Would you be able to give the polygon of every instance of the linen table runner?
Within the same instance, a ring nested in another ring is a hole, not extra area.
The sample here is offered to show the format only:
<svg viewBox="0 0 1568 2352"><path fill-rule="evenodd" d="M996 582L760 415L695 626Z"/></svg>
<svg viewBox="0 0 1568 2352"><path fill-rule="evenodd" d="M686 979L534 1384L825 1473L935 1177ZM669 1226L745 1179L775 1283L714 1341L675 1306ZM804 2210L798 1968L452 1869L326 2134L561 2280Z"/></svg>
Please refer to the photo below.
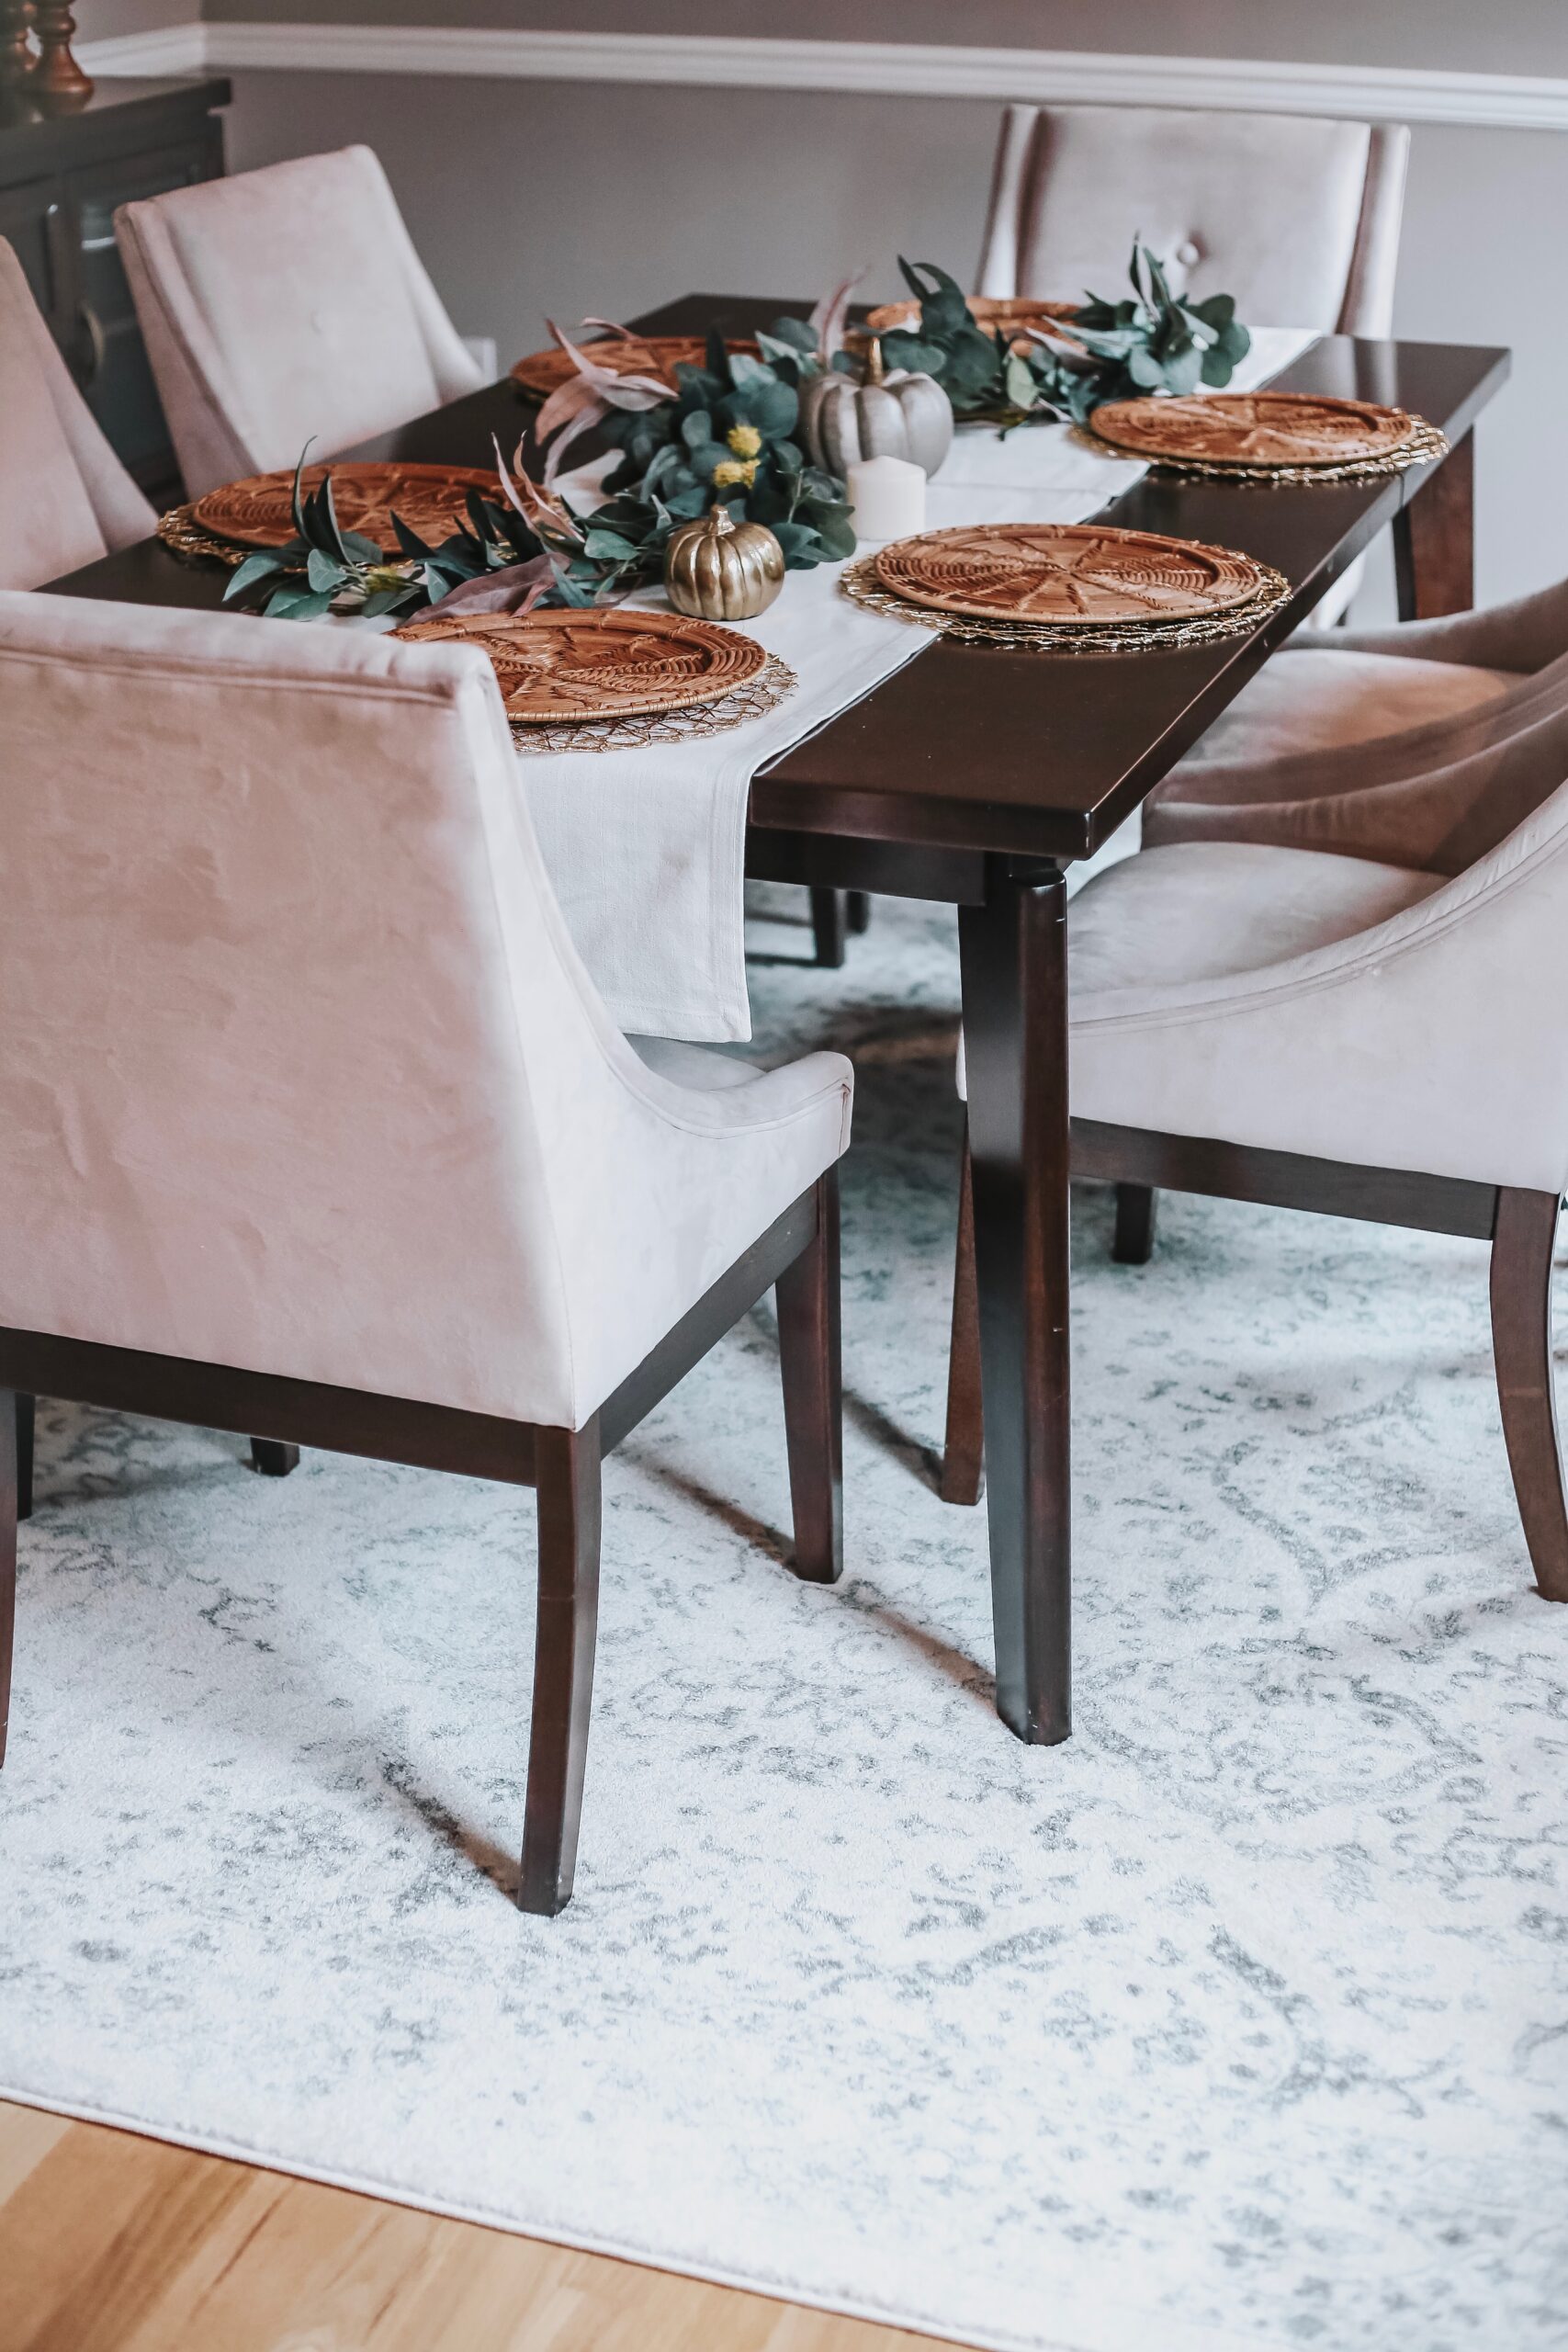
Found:
<svg viewBox="0 0 1568 2352"><path fill-rule="evenodd" d="M795 672L798 689L776 708L727 733L683 742L606 752L519 755L518 769L550 876L572 937L611 1013L625 1032L707 1042L743 1040L751 1035L743 942L743 865L750 778L761 767L854 703L934 642L934 634L852 605L838 589L842 565L789 573L775 605L745 630ZM964 427L928 495L928 528L1003 520L1072 523L1091 517L1148 470L1144 461L1100 454L1065 426L1027 426L1004 436L991 427ZM1233 379L1233 390L1257 390L1317 340L1315 330L1261 329ZM592 503L605 462L562 478L570 503L581 511ZM631 602L662 606L662 592L649 589Z"/></svg>

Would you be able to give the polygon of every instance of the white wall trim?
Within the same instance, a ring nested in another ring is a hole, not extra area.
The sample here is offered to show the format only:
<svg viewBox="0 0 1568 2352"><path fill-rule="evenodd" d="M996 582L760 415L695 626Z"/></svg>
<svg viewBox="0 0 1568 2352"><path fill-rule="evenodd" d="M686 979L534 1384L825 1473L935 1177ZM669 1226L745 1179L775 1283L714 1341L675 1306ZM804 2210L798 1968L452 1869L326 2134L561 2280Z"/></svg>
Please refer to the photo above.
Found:
<svg viewBox="0 0 1568 2352"><path fill-rule="evenodd" d="M88 44L80 52L95 74L254 69L654 84L908 96L1169 105L1505 128L1568 130L1568 78L1072 51L898 43L422 27L224 22L179 27Z"/></svg>
<svg viewBox="0 0 1568 2352"><path fill-rule="evenodd" d="M207 26L191 21L125 36L74 41L73 51L88 72L96 78L174 76L202 72L208 65Z"/></svg>

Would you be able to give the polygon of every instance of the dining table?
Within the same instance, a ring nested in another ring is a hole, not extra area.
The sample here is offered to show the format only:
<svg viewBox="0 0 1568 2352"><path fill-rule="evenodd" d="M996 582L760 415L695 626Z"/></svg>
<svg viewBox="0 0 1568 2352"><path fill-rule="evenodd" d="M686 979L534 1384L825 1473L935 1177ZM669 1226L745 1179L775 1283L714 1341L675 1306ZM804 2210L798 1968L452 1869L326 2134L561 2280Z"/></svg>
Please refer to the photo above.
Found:
<svg viewBox="0 0 1568 2352"><path fill-rule="evenodd" d="M767 879L948 903L958 910L998 1713L1021 1740L1050 1745L1070 1736L1071 1456L1067 870L1106 842L1383 528L1392 525L1400 617L1426 619L1467 608L1473 599L1474 423L1508 378L1506 349L1324 335L1272 380L1272 388L1399 406L1442 429L1450 447L1443 458L1371 479L1261 484L1151 472L1105 508L1099 522L1244 550L1286 576L1290 598L1249 633L1179 649L1054 654L942 638L751 778L745 870ZM340 455L486 467L526 435L532 412L509 378ZM51 593L186 607L217 607L230 576L150 538L51 583ZM747 336L805 302L693 293L628 322L640 334Z"/></svg>

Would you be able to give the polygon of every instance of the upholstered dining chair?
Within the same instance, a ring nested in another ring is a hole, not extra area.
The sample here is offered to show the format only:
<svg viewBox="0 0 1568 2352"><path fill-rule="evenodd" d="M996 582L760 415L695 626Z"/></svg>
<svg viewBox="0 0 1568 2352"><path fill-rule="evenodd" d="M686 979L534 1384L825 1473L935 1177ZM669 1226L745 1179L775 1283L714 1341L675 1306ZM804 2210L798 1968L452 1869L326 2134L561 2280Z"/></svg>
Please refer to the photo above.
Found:
<svg viewBox="0 0 1568 2352"><path fill-rule="evenodd" d="M0 588L30 588L148 537L156 525L152 510L114 453L79 391L39 312L17 256L9 243L0 239Z"/></svg>
<svg viewBox="0 0 1568 2352"><path fill-rule="evenodd" d="M1239 839L1373 854L1404 854L1404 837L1368 824L1375 805L1388 808L1430 770L1450 764L1465 747L1514 733L1568 688L1568 580L1501 605L1375 631L1338 633L1321 646L1290 645L1265 666L1145 804L1143 839L1148 847L1197 839Z"/></svg>
<svg viewBox="0 0 1568 2352"><path fill-rule="evenodd" d="M20 263L10 245L0 239L0 590L36 587L151 535L156 523L153 511L116 456L75 386L34 301ZM18 1403L19 1499L23 1517L31 1511L34 1401L29 1396ZM253 1465L265 1476L285 1476L296 1464L297 1449L258 1439L252 1446Z"/></svg>
<svg viewBox="0 0 1568 2352"><path fill-rule="evenodd" d="M1409 147L1408 128L1302 117L1153 107L1009 106L1002 113L976 287L985 295L1077 299L1084 289L1115 297L1135 236L1162 256L1179 289L1234 294L1243 321L1378 338L1390 334ZM1365 572L1359 559L1332 586L1304 626L1314 634L1334 626L1349 607Z"/></svg>
<svg viewBox="0 0 1568 2352"><path fill-rule="evenodd" d="M1550 1300L1553 1240L1568 1166L1568 1050L1559 1010L1568 978L1568 718L1561 706L1511 737L1432 774L1407 807L1407 862L1244 842L1199 842L1147 850L1098 876L1077 897L1069 938L1072 1170L1150 1198L1158 1186L1491 1239L1491 1319L1504 1430L1525 1537L1541 1593L1568 1601L1568 1522L1553 1400ZM957 1502L978 1494L982 1444L973 1211L961 1212L944 1493ZM973 1134L976 1165L993 1145Z"/></svg>
<svg viewBox="0 0 1568 2352"><path fill-rule="evenodd" d="M378 159L360 145L194 186L120 207L115 230L188 495L194 498L220 483L293 464L308 441L325 458L479 388L482 373L456 332L415 250Z"/></svg>
<svg viewBox="0 0 1568 2352"><path fill-rule="evenodd" d="M797 1575L830 1583L841 1566L836 1164L847 1142L853 1073L840 1056L818 1053L771 1072L694 1046L631 1046L613 1025L576 957L542 869L493 673L476 650L51 597L0 594L0 693L7 729L0 801L7 888L0 961L7 1051L0 1064L0 1623L8 1633L16 1573L11 1394L32 1393L536 1487L539 1581L521 1904L553 1914L570 1895L592 1680L603 1457L762 1294L776 1284Z"/></svg>
<svg viewBox="0 0 1568 2352"><path fill-rule="evenodd" d="M1004 108L976 288L987 296L1075 299L1086 288L1111 295L1122 281L1135 235L1167 261L1179 286L1201 296L1223 290L1235 295L1243 319L1366 336L1389 334L1409 146L1407 128L1298 117L1149 107L1068 105Z"/></svg>

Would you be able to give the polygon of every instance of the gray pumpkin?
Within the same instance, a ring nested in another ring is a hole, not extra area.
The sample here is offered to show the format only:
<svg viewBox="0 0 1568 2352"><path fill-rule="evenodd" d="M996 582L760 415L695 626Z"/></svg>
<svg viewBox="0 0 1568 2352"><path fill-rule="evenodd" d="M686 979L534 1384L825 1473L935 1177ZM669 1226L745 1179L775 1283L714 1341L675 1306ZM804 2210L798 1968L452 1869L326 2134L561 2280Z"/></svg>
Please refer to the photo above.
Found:
<svg viewBox="0 0 1568 2352"><path fill-rule="evenodd" d="M953 429L952 404L941 385L928 374L884 369L879 342L872 342L864 382L828 370L807 379L800 390L800 428L813 463L841 479L852 463L887 455L918 464L928 476L936 473L951 447Z"/></svg>

